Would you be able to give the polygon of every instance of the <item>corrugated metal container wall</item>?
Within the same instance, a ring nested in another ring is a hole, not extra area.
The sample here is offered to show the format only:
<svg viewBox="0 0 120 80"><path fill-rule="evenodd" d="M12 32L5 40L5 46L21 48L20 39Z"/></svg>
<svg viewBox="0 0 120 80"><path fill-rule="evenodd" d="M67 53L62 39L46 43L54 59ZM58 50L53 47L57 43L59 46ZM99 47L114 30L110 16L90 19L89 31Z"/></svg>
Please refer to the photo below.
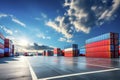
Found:
<svg viewBox="0 0 120 80"><path fill-rule="evenodd" d="M4 41L5 37L0 33L0 57L4 57Z"/></svg>
<svg viewBox="0 0 120 80"><path fill-rule="evenodd" d="M119 34L118 33L114 33L110 32L111 33L107 33L93 38L86 40L86 57L92 57L107 58L118 58L119 57L119 53L118 52L119 48L118 45L119 47L119 42L118 37L119 39Z"/></svg>
<svg viewBox="0 0 120 80"><path fill-rule="evenodd" d="M66 48L68 49L64 49L64 56L67 57L77 57L79 54L79 50L74 48Z"/></svg>
<svg viewBox="0 0 120 80"><path fill-rule="evenodd" d="M14 56L14 45L12 45L12 53Z"/></svg>
<svg viewBox="0 0 120 80"><path fill-rule="evenodd" d="M47 50L45 52L45 56L53 56L53 51Z"/></svg>
<svg viewBox="0 0 120 80"><path fill-rule="evenodd" d="M12 56L12 41L8 39L5 39L4 42L4 56L7 57Z"/></svg>
<svg viewBox="0 0 120 80"><path fill-rule="evenodd" d="M54 48L54 56L62 56L62 53L60 48Z"/></svg>
<svg viewBox="0 0 120 80"><path fill-rule="evenodd" d="M119 57L120 55L120 44L119 46Z"/></svg>
<svg viewBox="0 0 120 80"><path fill-rule="evenodd" d="M114 38L114 33L110 32L111 33L107 33L93 38L86 40L86 44L99 41L108 39L113 38Z"/></svg>

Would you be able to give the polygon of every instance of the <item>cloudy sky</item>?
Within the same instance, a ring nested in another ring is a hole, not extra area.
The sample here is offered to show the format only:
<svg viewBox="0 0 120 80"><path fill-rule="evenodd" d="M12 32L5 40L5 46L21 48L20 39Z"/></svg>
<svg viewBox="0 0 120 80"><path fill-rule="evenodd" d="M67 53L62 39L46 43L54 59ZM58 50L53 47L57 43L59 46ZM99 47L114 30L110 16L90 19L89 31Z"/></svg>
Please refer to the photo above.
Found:
<svg viewBox="0 0 120 80"><path fill-rule="evenodd" d="M120 19L120 0L49 0L0 0L0 31L4 36L9 38L13 41L16 46L21 46L21 48L24 48L29 45L30 46L36 46L35 44L37 44L37 46L47 47L47 48L56 47L65 48L63 47L74 43L78 43L79 47L84 46L85 42L85 40L98 35L109 32L115 32L120 33L120 25L119 27Z"/></svg>

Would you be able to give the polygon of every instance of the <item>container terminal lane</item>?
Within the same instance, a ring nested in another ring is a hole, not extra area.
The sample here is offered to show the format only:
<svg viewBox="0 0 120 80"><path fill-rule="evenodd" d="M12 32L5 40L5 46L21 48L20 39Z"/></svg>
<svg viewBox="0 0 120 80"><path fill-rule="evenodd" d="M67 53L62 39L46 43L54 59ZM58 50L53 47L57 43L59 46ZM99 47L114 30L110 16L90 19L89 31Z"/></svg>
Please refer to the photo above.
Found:
<svg viewBox="0 0 120 80"><path fill-rule="evenodd" d="M79 50L77 44L73 44L69 46L66 46L65 49L61 50L60 48L55 48L52 50L45 50L41 53L27 53L29 52L19 53L14 51L15 47L11 40L6 38L1 34L0 35L1 43L0 48L0 75L0 80L120 80L120 61L119 54L120 56L119 45L119 34L117 33L109 32L111 33L106 33L90 39L86 40L85 45L85 47L81 47Z"/></svg>

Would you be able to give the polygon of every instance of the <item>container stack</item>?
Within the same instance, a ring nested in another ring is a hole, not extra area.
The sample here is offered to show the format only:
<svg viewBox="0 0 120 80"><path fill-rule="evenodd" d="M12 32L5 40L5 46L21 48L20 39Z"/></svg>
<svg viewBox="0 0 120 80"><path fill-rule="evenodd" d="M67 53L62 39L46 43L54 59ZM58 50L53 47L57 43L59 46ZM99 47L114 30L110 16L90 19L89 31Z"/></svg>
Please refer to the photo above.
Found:
<svg viewBox="0 0 120 80"><path fill-rule="evenodd" d="M69 48L64 49L64 56L67 57L75 57L79 55L78 45L76 44L71 44L73 45Z"/></svg>
<svg viewBox="0 0 120 80"><path fill-rule="evenodd" d="M46 51L44 50L42 53L43 56L45 56Z"/></svg>
<svg viewBox="0 0 120 80"><path fill-rule="evenodd" d="M120 55L120 38L119 40L119 57Z"/></svg>
<svg viewBox="0 0 120 80"><path fill-rule="evenodd" d="M53 56L53 51L47 50L45 52L45 56Z"/></svg>
<svg viewBox="0 0 120 80"><path fill-rule="evenodd" d="M6 38L4 41L4 56L7 57L12 56L12 41Z"/></svg>
<svg viewBox="0 0 120 80"><path fill-rule="evenodd" d="M4 41L5 37L0 33L0 57L4 57Z"/></svg>
<svg viewBox="0 0 120 80"><path fill-rule="evenodd" d="M64 56L64 50L61 50L62 56Z"/></svg>
<svg viewBox="0 0 120 80"><path fill-rule="evenodd" d="M80 49L79 56L85 56L86 52L86 51L85 47L81 48Z"/></svg>
<svg viewBox="0 0 120 80"><path fill-rule="evenodd" d="M118 58L119 56L118 49L119 51L119 39L118 41L119 37L119 34L117 33L109 32L111 33L107 33L93 38L86 40L86 57L90 57L101 58Z"/></svg>
<svg viewBox="0 0 120 80"><path fill-rule="evenodd" d="M61 49L59 48L54 48L54 55L52 56L62 56Z"/></svg>
<svg viewBox="0 0 120 80"><path fill-rule="evenodd" d="M14 45L12 45L12 55L14 55Z"/></svg>
<svg viewBox="0 0 120 80"><path fill-rule="evenodd" d="M119 46L119 57L120 55L120 44Z"/></svg>

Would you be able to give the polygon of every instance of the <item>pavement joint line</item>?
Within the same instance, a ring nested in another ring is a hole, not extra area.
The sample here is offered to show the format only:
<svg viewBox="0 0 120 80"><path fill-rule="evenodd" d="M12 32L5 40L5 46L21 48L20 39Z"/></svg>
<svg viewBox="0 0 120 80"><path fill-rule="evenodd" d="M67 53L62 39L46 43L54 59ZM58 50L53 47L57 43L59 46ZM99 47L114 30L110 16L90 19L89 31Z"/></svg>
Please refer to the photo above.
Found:
<svg viewBox="0 0 120 80"><path fill-rule="evenodd" d="M35 73L30 64L28 60L23 56L24 59L27 63L29 67L30 72L32 77L32 80L38 80L38 79Z"/></svg>
<svg viewBox="0 0 120 80"><path fill-rule="evenodd" d="M39 80L43 80L56 79L67 77L77 76L89 74L100 73L104 72L108 72L113 71L120 70L120 68L116 68L112 69L108 69L104 70L92 71L79 73L71 74L64 75L51 77L43 78L37 79Z"/></svg>

